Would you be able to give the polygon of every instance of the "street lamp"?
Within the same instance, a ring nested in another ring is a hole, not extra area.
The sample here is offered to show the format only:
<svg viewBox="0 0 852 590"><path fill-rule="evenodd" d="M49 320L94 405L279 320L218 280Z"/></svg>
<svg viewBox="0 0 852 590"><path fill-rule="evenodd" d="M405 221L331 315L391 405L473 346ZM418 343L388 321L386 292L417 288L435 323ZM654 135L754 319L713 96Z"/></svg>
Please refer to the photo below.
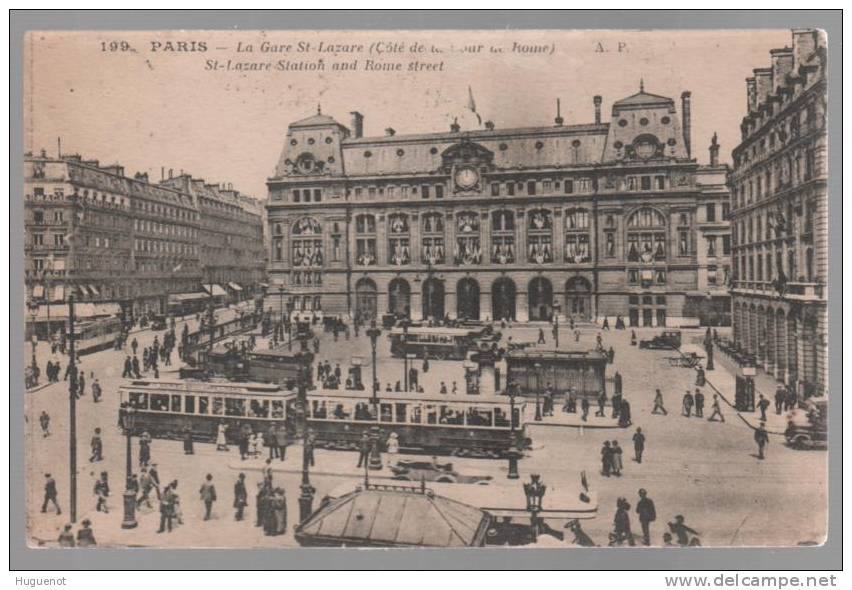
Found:
<svg viewBox="0 0 852 590"><path fill-rule="evenodd" d="M371 470L382 470L382 462L380 446L380 428L376 426L371 427L369 436L371 443L370 453L368 463ZM378 421L379 416L377 412L376 417Z"/></svg>
<svg viewBox="0 0 852 590"><path fill-rule="evenodd" d="M287 331L288 339L288 351L292 351L292 321L291 317L294 306L294 302L292 300L288 300L287 307L287 313L285 317L285 326Z"/></svg>
<svg viewBox="0 0 852 590"><path fill-rule="evenodd" d="M713 353L713 343L711 329L708 325L705 336L705 345L707 361L706 364L706 371L714 370Z"/></svg>
<svg viewBox="0 0 852 590"><path fill-rule="evenodd" d="M542 421L542 415L540 401L540 396L541 374L542 367L541 363L537 362L534 364L535 369L536 381L535 404L535 421Z"/></svg>
<svg viewBox="0 0 852 590"><path fill-rule="evenodd" d="M69 322L68 326L69 358L68 372L69 376L69 431L70 505L70 519L72 523L76 523L77 503L77 461L76 406L78 383L78 376L76 366L75 335L74 336L75 318L74 295L70 294L68 301L68 314Z"/></svg>
<svg viewBox="0 0 852 590"><path fill-rule="evenodd" d="M517 449L516 438L515 400L517 393L517 384L513 381L508 386L507 391L510 401L510 434L511 446L508 452L508 457L509 465L507 479L519 479L518 468L518 461L520 453Z"/></svg>
<svg viewBox="0 0 852 590"><path fill-rule="evenodd" d="M34 386L38 385L38 372L37 357L36 353L37 349L37 317L39 306L37 302L30 300L28 303L28 307L31 314L31 325L32 329L31 338L31 343L32 351L30 385L34 387Z"/></svg>
<svg viewBox="0 0 852 590"><path fill-rule="evenodd" d="M555 343L556 350L559 348L559 314L561 310L561 305L554 303L553 307L554 312L553 321L554 326L553 327Z"/></svg>
<svg viewBox="0 0 852 590"><path fill-rule="evenodd" d="M136 503L136 492L131 488L132 474L132 440L133 429L135 425L135 409L129 406L125 411L123 417L123 426L126 437L126 479L125 490L123 496L124 517L121 526L122 529L130 529L135 528L138 524L135 517Z"/></svg>
<svg viewBox="0 0 852 590"><path fill-rule="evenodd" d="M307 419L307 413L308 409L306 372L310 370L309 365L309 356L300 351L297 355L299 371L298 378L298 395L301 415L303 442L302 465L302 476L299 500L300 522L304 522L313 513L312 505L316 489L310 484L309 471L312 449L309 450L310 436Z"/></svg>
<svg viewBox="0 0 852 590"><path fill-rule="evenodd" d="M404 352L403 357L403 366L404 376L403 374L404 391L409 392L409 386L408 369L409 361L408 354ZM408 326L406 323L403 327L403 342L407 342L408 338Z"/></svg>
<svg viewBox="0 0 852 590"><path fill-rule="evenodd" d="M377 361L376 357L377 345L377 341L382 331L377 327L375 319L372 319L370 327L367 331L367 334L371 341L372 359L372 395L371 402L375 407L376 413L378 410L377 406L379 402L377 394L378 393L377 376Z"/></svg>
<svg viewBox="0 0 852 590"><path fill-rule="evenodd" d="M539 474L532 474L530 483L523 483L527 504L526 508L530 515L532 544L537 541L539 522L538 514L542 511L542 501L545 494L547 486L542 483Z"/></svg>

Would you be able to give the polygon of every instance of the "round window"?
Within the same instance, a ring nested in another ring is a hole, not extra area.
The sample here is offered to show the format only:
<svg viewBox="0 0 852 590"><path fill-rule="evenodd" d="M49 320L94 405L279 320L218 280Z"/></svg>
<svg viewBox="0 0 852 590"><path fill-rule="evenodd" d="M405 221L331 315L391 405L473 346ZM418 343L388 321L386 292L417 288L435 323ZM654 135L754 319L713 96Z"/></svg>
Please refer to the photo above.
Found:
<svg viewBox="0 0 852 590"><path fill-rule="evenodd" d="M648 119L643 117L639 121L640 125L645 126L647 126L649 122L649 120Z"/></svg>
<svg viewBox="0 0 852 590"><path fill-rule="evenodd" d="M328 163L334 163L335 161L335 160L334 156L329 156L327 159Z"/></svg>
<svg viewBox="0 0 852 590"><path fill-rule="evenodd" d="M314 145L315 141L315 139L313 138L308 138L307 143L310 145Z"/></svg>
<svg viewBox="0 0 852 590"><path fill-rule="evenodd" d="M372 156L372 152L368 150L366 152L365 150L364 154L363 154L365 158L368 158Z"/></svg>
<svg viewBox="0 0 852 590"><path fill-rule="evenodd" d="M669 140L668 138L667 144L670 146L675 146L677 143L676 139L672 138L670 138Z"/></svg>
<svg viewBox="0 0 852 590"><path fill-rule="evenodd" d="M538 150L542 149L544 144L540 141L537 141L535 144L535 148Z"/></svg>
<svg viewBox="0 0 852 590"><path fill-rule="evenodd" d="M432 147L431 149L430 147L430 154L434 155L437 154L438 150L436 147Z"/></svg>
<svg viewBox="0 0 852 590"><path fill-rule="evenodd" d="M670 117L666 116L663 116L661 119L661 123L666 125L670 123L671 121Z"/></svg>
<svg viewBox="0 0 852 590"><path fill-rule="evenodd" d="M618 121L618 125L621 127L623 127L627 126L628 122L626 119L621 119Z"/></svg>
<svg viewBox="0 0 852 590"><path fill-rule="evenodd" d="M581 144L580 140L573 140L572 142L572 146L576 148L580 146Z"/></svg>
<svg viewBox="0 0 852 590"><path fill-rule="evenodd" d="M326 144L331 144L333 140L332 137L326 137L324 141L325 141Z"/></svg>
<svg viewBox="0 0 852 590"><path fill-rule="evenodd" d="M498 146L501 151L505 151L508 149L508 145L506 143L502 143Z"/></svg>
<svg viewBox="0 0 852 590"><path fill-rule="evenodd" d="M403 149L402 148L398 148L396 152L397 156L402 157L405 153Z"/></svg>
<svg viewBox="0 0 852 590"><path fill-rule="evenodd" d="M621 141L617 141L613 144L616 150L617 149L621 149L623 148L623 144Z"/></svg>
<svg viewBox="0 0 852 590"><path fill-rule="evenodd" d="M290 144L290 145L294 146L298 144L298 141L295 139L291 139Z"/></svg>

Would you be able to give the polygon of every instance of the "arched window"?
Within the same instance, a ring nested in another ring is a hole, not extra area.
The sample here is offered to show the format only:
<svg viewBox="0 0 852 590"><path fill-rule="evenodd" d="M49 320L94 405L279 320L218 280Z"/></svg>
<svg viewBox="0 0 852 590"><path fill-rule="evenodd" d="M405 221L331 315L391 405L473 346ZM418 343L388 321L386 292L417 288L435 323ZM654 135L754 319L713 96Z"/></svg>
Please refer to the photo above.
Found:
<svg viewBox="0 0 852 590"><path fill-rule="evenodd" d="M356 245L356 255L355 264L361 266L371 266L377 264L376 233L376 220L374 215L356 215L355 223Z"/></svg>
<svg viewBox="0 0 852 590"><path fill-rule="evenodd" d="M443 264L445 260L444 216L440 213L433 212L425 213L421 218L421 233L422 237L421 244L422 249L421 254L422 260L429 264Z"/></svg>
<svg viewBox="0 0 852 590"><path fill-rule="evenodd" d="M454 256L454 261L456 265L475 265L481 262L480 220L478 213L471 211L466 211L456 214L456 240Z"/></svg>
<svg viewBox="0 0 852 590"><path fill-rule="evenodd" d="M492 246L491 259L492 263L505 264L515 263L515 251L516 247L515 234L515 223L514 212L507 210L499 210L491 213L491 236Z"/></svg>
<svg viewBox="0 0 852 590"><path fill-rule="evenodd" d="M645 262L662 261L666 260L667 245L666 230L665 232L666 220L662 213L652 207L643 207L631 214L627 221L627 260L633 262Z"/></svg>
<svg viewBox="0 0 852 590"><path fill-rule="evenodd" d="M565 261L568 263L582 263L589 262L591 258L590 253L590 216L586 209L570 209L565 212ZM612 233L607 233L608 238Z"/></svg>
<svg viewBox="0 0 852 590"><path fill-rule="evenodd" d="M549 263L553 261L552 245L552 214L548 209L531 210L528 215L528 229L527 246L528 262L541 264L544 263Z"/></svg>
<svg viewBox="0 0 852 590"><path fill-rule="evenodd" d="M411 261L410 234L410 229L408 216L404 214L392 214L388 216L388 258L390 264L399 265L408 265Z"/></svg>
<svg viewBox="0 0 852 590"><path fill-rule="evenodd" d="M292 233L292 267L322 267L324 260L322 238L322 229L319 223L314 218L306 217L296 221L293 226Z"/></svg>

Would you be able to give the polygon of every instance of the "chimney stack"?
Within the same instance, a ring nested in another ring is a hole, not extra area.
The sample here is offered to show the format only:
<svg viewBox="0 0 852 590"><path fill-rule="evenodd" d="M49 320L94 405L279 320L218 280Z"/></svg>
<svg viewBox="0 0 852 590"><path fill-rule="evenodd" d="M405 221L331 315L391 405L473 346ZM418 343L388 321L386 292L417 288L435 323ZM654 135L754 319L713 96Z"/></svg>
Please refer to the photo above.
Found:
<svg viewBox="0 0 852 590"><path fill-rule="evenodd" d="M171 179L173 178L173 169L169 169L168 172L168 178Z"/></svg>
<svg viewBox="0 0 852 590"><path fill-rule="evenodd" d="M559 98L557 98L557 115L554 121L557 126L562 126L564 122L564 120L562 116L561 115L561 103Z"/></svg>
<svg viewBox="0 0 852 590"><path fill-rule="evenodd" d="M691 91L684 91L681 96L682 102L682 114L683 134L684 142L688 158L691 158Z"/></svg>
<svg viewBox="0 0 852 590"><path fill-rule="evenodd" d="M786 86L786 76L791 73L793 69L794 56L792 48L785 47L780 49L774 49L770 51L772 68L772 79L771 92L775 92L780 87Z"/></svg>
<svg viewBox="0 0 852 590"><path fill-rule="evenodd" d="M493 131L495 127L495 123L490 120L486 120L484 124L487 131Z"/></svg>
<svg viewBox="0 0 852 590"><path fill-rule="evenodd" d="M747 111L751 113L757 110L757 102L756 81L754 77L746 78L747 90Z"/></svg>
<svg viewBox="0 0 852 590"><path fill-rule="evenodd" d="M353 138L357 139L363 137L363 123L364 117L360 112L354 111L350 113L351 117L351 123Z"/></svg>
<svg viewBox="0 0 852 590"><path fill-rule="evenodd" d="M596 95L593 99L594 104L595 108L595 124L600 126L601 122L601 112L602 98L600 95Z"/></svg>
<svg viewBox="0 0 852 590"><path fill-rule="evenodd" d="M761 104L765 103L768 97L772 92L772 68L758 68L753 70L756 86L756 101L758 108Z"/></svg>
<svg viewBox="0 0 852 590"><path fill-rule="evenodd" d="M720 146L718 142L717 132L714 132L709 149L710 159L710 165L716 168L719 164L719 152Z"/></svg>
<svg viewBox="0 0 852 590"><path fill-rule="evenodd" d="M391 128L393 127L389 127L385 129L385 132L387 136L394 136L395 134L395 129Z"/></svg>
<svg viewBox="0 0 852 590"><path fill-rule="evenodd" d="M457 118L456 117L450 127L451 128L451 132L456 133L460 132L460 126L457 120Z"/></svg>
<svg viewBox="0 0 852 590"><path fill-rule="evenodd" d="M809 58L817 50L817 31L813 29L801 28L792 28L793 46L792 50L794 58L793 68L798 72L798 68L802 65L808 62Z"/></svg>

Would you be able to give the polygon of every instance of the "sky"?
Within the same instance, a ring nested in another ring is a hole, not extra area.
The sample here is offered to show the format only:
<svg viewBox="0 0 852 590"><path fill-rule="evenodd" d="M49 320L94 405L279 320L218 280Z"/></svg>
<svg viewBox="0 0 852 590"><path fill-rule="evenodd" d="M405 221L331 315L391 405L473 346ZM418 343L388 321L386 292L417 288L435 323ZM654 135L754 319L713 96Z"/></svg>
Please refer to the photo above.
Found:
<svg viewBox="0 0 852 590"><path fill-rule="evenodd" d="M211 183L233 183L236 190L265 200L267 178L272 175L290 123L321 110L348 127L351 110L364 114L365 135L382 135L388 126L400 134L444 131L457 116L463 130L477 128L476 117L466 109L471 91L479 114L500 128L553 125L558 97L566 125L594 122L593 95L603 96L603 119L608 122L612 103L638 91L641 78L647 92L673 97L680 116L680 95L685 89L692 92L692 153L702 164L708 161L707 147L714 132L719 134L721 162L728 162L740 135L739 125L746 108L745 80L753 69L770 65L769 49L791 45L789 30L709 31L650 31L408 31L350 32L224 31L29 33L25 47L24 144L28 152L43 149L55 156L59 137L63 153L77 153L105 164L121 163L129 176L140 170L159 180L162 168L188 172ZM273 68L279 59L291 64L315 63L322 58L325 71L278 71ZM270 64L271 70L235 71L236 63ZM374 66L399 64L404 72L367 70L368 59ZM406 72L411 63L428 65L441 71ZM351 64L357 59L355 71L332 71L332 64ZM261 52L264 41L279 52Z"/></svg>

